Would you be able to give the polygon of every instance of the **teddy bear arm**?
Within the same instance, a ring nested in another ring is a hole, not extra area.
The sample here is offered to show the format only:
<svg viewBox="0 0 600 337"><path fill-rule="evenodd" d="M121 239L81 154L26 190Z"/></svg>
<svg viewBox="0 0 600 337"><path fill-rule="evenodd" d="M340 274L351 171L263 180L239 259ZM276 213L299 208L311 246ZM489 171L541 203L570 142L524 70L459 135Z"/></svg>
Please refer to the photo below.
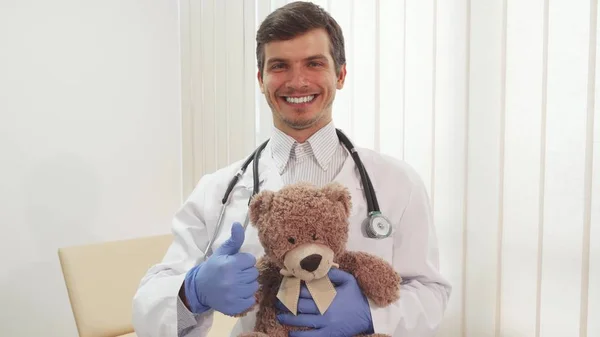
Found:
<svg viewBox="0 0 600 337"><path fill-rule="evenodd" d="M256 295L258 303L263 303L276 295L278 287L281 281L282 276L280 273L280 268L276 267L278 266L266 257L264 256L259 259L258 265L259 275L258 280L259 284L259 288Z"/></svg>
<svg viewBox="0 0 600 337"><path fill-rule="evenodd" d="M258 332L263 333L270 337L287 337L289 333L287 329L277 321L277 314L275 308L271 306L262 306L257 314L256 321L255 331Z"/></svg>
<svg viewBox="0 0 600 337"><path fill-rule="evenodd" d="M277 282L279 273L277 267L267 258L264 256L258 259L256 266L258 270L259 274L257 281L258 281L259 285L258 289L255 294L255 303L251 307L244 311L234 316L235 317L242 317L246 315L253 310L258 306L265 306L265 297L271 290L276 285L273 283Z"/></svg>
<svg viewBox="0 0 600 337"><path fill-rule="evenodd" d="M258 335L248 335L253 337L258 336L262 333L272 337L287 337L287 330L277 322L275 308L275 303L279 285L282 277L279 267L265 256L258 259L257 267L259 271L259 275L258 280L259 284L259 288L256 294L256 305L252 308L258 308L256 316L256 322L254 331Z"/></svg>
<svg viewBox="0 0 600 337"><path fill-rule="evenodd" d="M400 291L401 277L388 262L376 256L362 252L346 252L340 259L340 268L354 275L365 296L370 299L379 306L386 306L398 300Z"/></svg>

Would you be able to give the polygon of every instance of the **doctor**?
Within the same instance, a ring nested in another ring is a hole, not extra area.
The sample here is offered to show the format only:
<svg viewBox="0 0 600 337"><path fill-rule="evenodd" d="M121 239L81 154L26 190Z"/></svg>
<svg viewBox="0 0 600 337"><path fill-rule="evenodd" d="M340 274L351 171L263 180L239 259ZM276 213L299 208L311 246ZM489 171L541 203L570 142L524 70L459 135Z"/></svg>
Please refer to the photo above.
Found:
<svg viewBox="0 0 600 337"><path fill-rule="evenodd" d="M344 41L341 29L329 14L311 3L302 1L289 4L276 10L265 19L257 34L258 81L272 112L274 124L272 136L258 159L258 185L260 189L277 190L284 185L300 181L308 181L320 186L336 179L351 190L353 205L351 213L348 250L363 251L382 257L391 263L403 278L401 297L397 303L385 308L378 308L364 297L351 275L336 269L329 273L339 293L325 316L319 316L314 303L307 292L302 291L298 317L285 312L278 318L284 324L313 327L318 329L293 335L301 337L352 336L363 333L379 333L397 337L419 337L434 336L442 321L449 297L451 287L438 271L438 247L427 194L421 179L407 164L366 149L358 149L358 154L369 176L381 211L389 221L391 233L375 239L366 235L364 222L368 212L365 194L367 190L350 152L340 141L332 120L332 106L337 90L343 89L346 73ZM244 311L254 303L253 296L258 287L255 261L263 252L253 225L242 228L247 212L248 201L255 189L252 163L232 188L221 224L207 257L205 252L217 228L224 193L241 166L239 162L202 177L194 191L176 214L172 225L174 240L162 262L150 268L142 280L133 302L133 323L139 337L208 336L215 310L230 315ZM232 336L253 329L255 316L252 312L238 321Z"/></svg>

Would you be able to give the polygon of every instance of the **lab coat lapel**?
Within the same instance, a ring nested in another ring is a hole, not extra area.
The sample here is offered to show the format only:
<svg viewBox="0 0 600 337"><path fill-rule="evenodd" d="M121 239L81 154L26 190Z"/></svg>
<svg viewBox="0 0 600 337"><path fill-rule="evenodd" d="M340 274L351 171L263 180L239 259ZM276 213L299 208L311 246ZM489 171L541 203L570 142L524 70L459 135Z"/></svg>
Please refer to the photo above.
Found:
<svg viewBox="0 0 600 337"><path fill-rule="evenodd" d="M259 159L258 163L259 167L259 188L258 193L266 190L277 191L282 187L283 183L271 155L270 147L267 145ZM260 256L265 252L258 238L258 232L256 227L252 225L252 222L248 219L248 226L246 229L244 246L241 251L252 253L256 256ZM243 198L244 202L243 206L246 212L250 211L247 207L253 192L253 163L250 164L245 173L240 180L239 185L246 190L244 194L248 197Z"/></svg>
<svg viewBox="0 0 600 337"><path fill-rule="evenodd" d="M268 144L263 151L259 159L259 192L263 190L277 191L283 186L283 182L274 162L272 159L270 143ZM253 178L253 163L250 164L245 173L239 183L252 193L254 187Z"/></svg>

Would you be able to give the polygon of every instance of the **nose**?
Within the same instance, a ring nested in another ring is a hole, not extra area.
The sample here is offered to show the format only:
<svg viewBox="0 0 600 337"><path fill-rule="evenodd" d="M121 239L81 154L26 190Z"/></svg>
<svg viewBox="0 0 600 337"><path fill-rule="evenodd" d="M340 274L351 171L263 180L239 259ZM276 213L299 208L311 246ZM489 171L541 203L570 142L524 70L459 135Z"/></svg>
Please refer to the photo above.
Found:
<svg viewBox="0 0 600 337"><path fill-rule="evenodd" d="M322 256L317 254L313 254L303 258L300 262L300 264L301 268L309 272L312 272L316 270L319 266L322 259Z"/></svg>
<svg viewBox="0 0 600 337"><path fill-rule="evenodd" d="M306 77L302 70L298 70L291 72L291 74L288 82L287 83L287 87L290 89L298 90L303 89L308 86L308 82Z"/></svg>

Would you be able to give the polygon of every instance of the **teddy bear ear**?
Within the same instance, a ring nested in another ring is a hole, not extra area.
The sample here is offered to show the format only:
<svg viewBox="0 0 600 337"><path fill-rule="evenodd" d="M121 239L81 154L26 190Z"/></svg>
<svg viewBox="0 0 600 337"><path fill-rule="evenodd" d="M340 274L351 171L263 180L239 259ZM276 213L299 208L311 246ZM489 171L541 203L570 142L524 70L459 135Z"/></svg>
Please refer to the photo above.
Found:
<svg viewBox="0 0 600 337"><path fill-rule="evenodd" d="M322 188L322 192L326 195L326 197L334 202L338 203L339 202L343 207L346 216L349 216L351 207L352 207L350 194L347 188L339 183L335 182L326 185Z"/></svg>
<svg viewBox="0 0 600 337"><path fill-rule="evenodd" d="M260 217L270 210L272 201L274 196L274 192L266 190L264 190L254 196L251 201L249 205L249 218L253 225L257 227Z"/></svg>

